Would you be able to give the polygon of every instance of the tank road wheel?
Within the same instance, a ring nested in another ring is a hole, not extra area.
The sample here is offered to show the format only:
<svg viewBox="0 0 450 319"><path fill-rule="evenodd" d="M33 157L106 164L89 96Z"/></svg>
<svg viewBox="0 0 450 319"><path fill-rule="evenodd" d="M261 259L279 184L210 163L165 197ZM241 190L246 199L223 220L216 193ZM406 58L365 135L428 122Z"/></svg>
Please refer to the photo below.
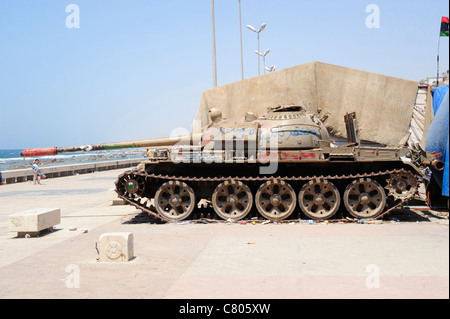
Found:
<svg viewBox="0 0 450 319"><path fill-rule="evenodd" d="M303 186L299 193L299 204L301 209L305 215L312 219L328 219L336 213L340 205L340 194L335 185L328 181L315 179L310 181Z"/></svg>
<svg viewBox="0 0 450 319"><path fill-rule="evenodd" d="M195 194L191 187L185 183L180 181L168 181L159 187L155 194L154 202L157 212L165 219L171 221L179 221L188 217L192 212L195 206Z"/></svg>
<svg viewBox="0 0 450 319"><path fill-rule="evenodd" d="M405 200L413 196L417 191L418 187L418 183L416 177L410 172L402 172L397 174L393 174L388 181L387 190L388 188L389 194L387 195L392 195L396 200L399 199Z"/></svg>
<svg viewBox="0 0 450 319"><path fill-rule="evenodd" d="M292 187L286 182L278 180L270 180L261 185L257 191L255 201L257 209L262 216L270 220L282 220L290 216L294 210L296 205L296 194Z"/></svg>
<svg viewBox="0 0 450 319"><path fill-rule="evenodd" d="M145 189L145 178L141 176L135 176L131 174L125 174L118 183L118 189L122 195L127 197L130 198L136 198L141 197Z"/></svg>
<svg viewBox="0 0 450 319"><path fill-rule="evenodd" d="M239 220L245 217L251 210L253 203L253 196L249 187L241 182L239 181L225 181L217 186L212 196L212 204L215 212L222 218L226 220L230 219L233 220Z"/></svg>
<svg viewBox="0 0 450 319"><path fill-rule="evenodd" d="M355 180L347 186L343 196L344 203L347 210L350 214L356 218L372 218L377 216L384 210L386 202L386 195L382 186L377 182L368 178L360 178L362 179Z"/></svg>

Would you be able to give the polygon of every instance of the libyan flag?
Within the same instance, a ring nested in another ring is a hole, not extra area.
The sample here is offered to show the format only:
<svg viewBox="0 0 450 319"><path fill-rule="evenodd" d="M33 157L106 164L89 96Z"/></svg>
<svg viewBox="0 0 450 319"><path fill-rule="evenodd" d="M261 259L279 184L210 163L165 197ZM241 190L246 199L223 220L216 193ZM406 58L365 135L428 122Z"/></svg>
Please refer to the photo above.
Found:
<svg viewBox="0 0 450 319"><path fill-rule="evenodd" d="M440 36L443 37L448 37L449 35L449 18L447 17L442 17L441 23Z"/></svg>

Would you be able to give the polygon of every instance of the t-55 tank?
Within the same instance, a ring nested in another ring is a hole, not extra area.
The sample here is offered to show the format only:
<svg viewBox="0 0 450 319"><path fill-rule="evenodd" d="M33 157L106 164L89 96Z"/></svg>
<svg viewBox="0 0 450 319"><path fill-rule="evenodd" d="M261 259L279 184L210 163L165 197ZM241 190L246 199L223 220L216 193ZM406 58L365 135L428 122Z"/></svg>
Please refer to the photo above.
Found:
<svg viewBox="0 0 450 319"><path fill-rule="evenodd" d="M361 146L355 112L346 114L347 141L345 145L336 146L318 115L307 112L302 106L276 106L268 109L267 114L257 115L248 111L244 119L223 119L220 109L214 108L209 109L211 121L209 125L184 136L105 144L23 150L22 156L38 156L69 152L141 147L148 148L149 158L140 163L137 167L121 174L116 182L116 193L128 204L166 221L180 221L190 217L201 201L211 205L215 213L214 217L234 221L254 217L276 220L290 219L296 216L309 219L324 220L348 214L356 219L380 217L388 208L417 197L420 182L428 183L427 168L443 169L443 163L435 159L435 155L424 151L418 146L381 147Z"/></svg>

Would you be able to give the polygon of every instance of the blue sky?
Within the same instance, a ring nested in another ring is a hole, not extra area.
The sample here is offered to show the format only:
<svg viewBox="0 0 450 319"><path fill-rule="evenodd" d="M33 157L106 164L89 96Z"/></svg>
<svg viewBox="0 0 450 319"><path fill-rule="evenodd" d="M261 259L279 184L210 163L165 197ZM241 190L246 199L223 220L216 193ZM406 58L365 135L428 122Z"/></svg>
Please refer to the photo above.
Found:
<svg viewBox="0 0 450 319"><path fill-rule="evenodd" d="M0 0L0 117L2 132L0 136L0 149L75 145L169 136L174 128L189 128L198 108L202 91L212 87L211 0L167 0L163 1L143 0L67 0ZM329 63L416 81L436 74L436 60L441 16L449 16L448 2L443 0L414 1L343 0L339 1L259 0L242 0L243 45L245 78L258 76L257 43L256 35L244 26L248 24L258 27L264 22L267 26L260 36L260 51L271 50L266 59L266 66L275 65L278 70L313 61ZM215 0L215 18L218 86L241 80L238 0ZM80 10L80 28L66 28L66 6L76 4ZM380 28L366 28L366 6L376 4L380 11ZM440 71L449 70L448 38L440 38Z"/></svg>

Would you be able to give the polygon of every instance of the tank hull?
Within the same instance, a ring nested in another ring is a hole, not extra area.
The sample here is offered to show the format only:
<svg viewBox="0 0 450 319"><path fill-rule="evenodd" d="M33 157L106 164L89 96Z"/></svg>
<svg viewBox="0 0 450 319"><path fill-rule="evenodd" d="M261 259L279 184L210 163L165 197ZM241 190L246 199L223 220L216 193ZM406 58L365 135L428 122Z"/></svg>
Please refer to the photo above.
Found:
<svg viewBox="0 0 450 319"><path fill-rule="evenodd" d="M178 221L190 218L197 218L200 211L198 207L202 202L210 205L208 212L211 218L230 220L257 218L273 220L308 219L327 220L346 216L353 218L379 218L392 206L417 197L419 181L424 178L422 171L406 158L408 148L397 148L331 147L329 148L302 150L287 150L265 153L257 153L256 161L244 156L227 156L225 151L214 156L215 161L211 161L211 157L194 150L175 150L170 158L154 158L140 164L136 170L126 172L120 176L116 184L116 193L129 204L166 221Z"/></svg>

